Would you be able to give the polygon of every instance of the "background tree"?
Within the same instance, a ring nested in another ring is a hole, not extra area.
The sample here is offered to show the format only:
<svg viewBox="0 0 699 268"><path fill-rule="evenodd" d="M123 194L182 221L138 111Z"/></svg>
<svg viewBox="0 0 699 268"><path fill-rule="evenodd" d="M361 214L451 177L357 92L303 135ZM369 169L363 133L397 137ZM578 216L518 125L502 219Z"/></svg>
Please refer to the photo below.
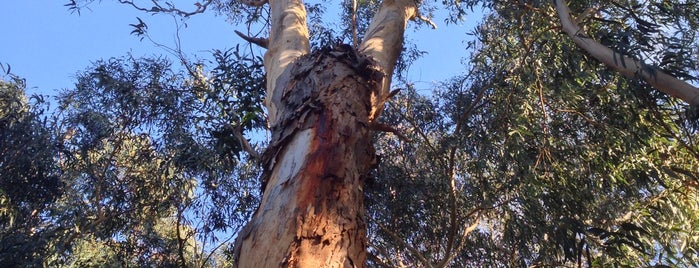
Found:
<svg viewBox="0 0 699 268"><path fill-rule="evenodd" d="M51 126L41 114L45 106L40 97L34 97L31 102L25 94L25 81L9 72L9 67L2 66L3 75L0 79L0 258L3 264L11 266L25 265L29 266L41 264L41 255L48 254L42 249L48 241L44 228L45 214L50 204L62 193L63 185L58 167L52 159L56 154L54 137L51 132Z"/></svg>

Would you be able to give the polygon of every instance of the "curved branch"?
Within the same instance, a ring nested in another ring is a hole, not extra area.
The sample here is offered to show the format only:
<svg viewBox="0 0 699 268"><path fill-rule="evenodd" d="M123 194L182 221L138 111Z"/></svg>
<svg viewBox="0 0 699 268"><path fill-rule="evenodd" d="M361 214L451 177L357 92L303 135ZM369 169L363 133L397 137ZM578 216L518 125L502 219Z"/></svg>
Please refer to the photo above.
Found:
<svg viewBox="0 0 699 268"><path fill-rule="evenodd" d="M603 45L582 33L582 30L571 17L570 11L568 6L564 0L553 0L558 16L561 21L561 25L566 34L572 39L574 43L598 60L625 76L630 78L637 77L641 78L657 89L665 93L678 98L693 106L699 105L699 89L688 83L671 76L659 69L648 65L641 61L623 55Z"/></svg>
<svg viewBox="0 0 699 268"><path fill-rule="evenodd" d="M135 4L133 0L118 0L119 3L129 5L138 10L141 11L153 13L161 13L159 12L168 13L173 13L184 17L188 17L192 15L199 14L205 12L208 7L214 0L206 0L201 3L199 2L195 2L196 9L193 11L185 11L175 7L174 4L166 3L167 7L164 7L156 1L151 1L154 5L150 8L148 8Z"/></svg>
<svg viewBox="0 0 699 268"><path fill-rule="evenodd" d="M408 244L405 240L401 238L394 232L387 228L370 216L368 216L367 219L375 223L379 229L387 234L397 243L404 247L417 258L421 261L424 266L429 268L433 267L432 263L422 254L415 248Z"/></svg>
<svg viewBox="0 0 699 268"><path fill-rule="evenodd" d="M241 126L237 126L233 132L234 135L244 150L250 154L255 160L260 161L261 161L261 154L255 150L249 142L243 135Z"/></svg>

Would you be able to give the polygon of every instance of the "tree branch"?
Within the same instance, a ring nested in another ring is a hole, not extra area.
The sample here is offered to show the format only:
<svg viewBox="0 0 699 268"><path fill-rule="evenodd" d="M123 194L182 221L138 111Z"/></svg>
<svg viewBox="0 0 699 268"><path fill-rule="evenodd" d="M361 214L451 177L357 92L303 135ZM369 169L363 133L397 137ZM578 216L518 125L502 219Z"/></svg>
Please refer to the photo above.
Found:
<svg viewBox="0 0 699 268"><path fill-rule="evenodd" d="M369 126L371 129L380 131L393 133L395 135L401 140L408 143L412 142L410 139L399 130L391 126L381 123L376 122L372 122Z"/></svg>
<svg viewBox="0 0 699 268"><path fill-rule="evenodd" d="M252 156L255 160L260 161L261 161L261 157L260 153L255 150L251 145L247 139L243 136L242 132L242 128L238 125L233 132L233 133L236 138L242 146L242 148Z"/></svg>
<svg viewBox="0 0 699 268"><path fill-rule="evenodd" d="M581 29L572 18L569 8L564 0L552 0L557 11L563 29L568 36L572 39L574 43L587 52L593 57L625 76L630 78L637 77L641 78L657 89L674 97L681 99L691 105L695 106L699 106L699 89L688 83L671 76L659 69L648 65L641 61L623 55L597 42L591 38L583 34Z"/></svg>
<svg viewBox="0 0 699 268"><path fill-rule="evenodd" d="M358 51L374 59L381 69L385 76L378 96L372 96L372 109L369 119L372 121L378 117L383 109L384 102L389 93L393 71L398 58L403 48L404 33L408 20L415 18L417 15L417 8L415 0L396 0L394 1L383 1L379 10L374 17L365 35L365 39L360 45Z"/></svg>
<svg viewBox="0 0 699 268"><path fill-rule="evenodd" d="M206 0L201 3L199 2L195 2L196 9L192 11L185 11L175 7L173 4L167 3L167 7L163 7L158 1L152 0L153 6L149 8L144 7L136 4L131 0L118 0L119 3L129 5L138 10L151 13L171 13L179 15L184 17L188 17L192 15L203 13L214 0Z"/></svg>
<svg viewBox="0 0 699 268"><path fill-rule="evenodd" d="M268 44L269 47L264 56L264 63L267 81L267 89L265 103L269 116L269 124L274 125L277 119L277 106L281 100L281 95L284 88L277 88L277 80L290 64L301 56L310 52L309 35L306 20L306 13L304 5L301 0L281 0L279 1L270 1L270 20L271 26Z"/></svg>
<svg viewBox="0 0 699 268"><path fill-rule="evenodd" d="M263 6L263 5L268 3L268 0L241 0L240 2L246 5L254 7L258 7Z"/></svg>
<svg viewBox="0 0 699 268"><path fill-rule="evenodd" d="M234 30L235 33L240 37L249 42L257 45L263 48L267 48L268 44L268 39L266 38L262 38L252 37L248 36L237 30Z"/></svg>
<svg viewBox="0 0 699 268"><path fill-rule="evenodd" d="M408 244L395 233L371 217L367 217L367 219L375 223L380 229L391 237L394 241L398 243L404 247L423 263L424 267L433 267L432 263L428 261L426 257L422 254L415 248Z"/></svg>

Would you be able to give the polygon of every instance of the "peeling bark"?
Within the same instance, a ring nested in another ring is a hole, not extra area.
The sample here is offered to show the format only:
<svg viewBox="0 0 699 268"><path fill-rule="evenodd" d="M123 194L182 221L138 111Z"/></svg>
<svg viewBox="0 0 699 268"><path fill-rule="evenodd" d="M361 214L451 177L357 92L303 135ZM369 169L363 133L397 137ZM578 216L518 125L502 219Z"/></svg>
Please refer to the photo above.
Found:
<svg viewBox="0 0 699 268"><path fill-rule="evenodd" d="M374 154L369 130L370 96L379 89L383 75L375 70L373 61L356 55L353 50L340 48L317 52L301 58L276 80L281 89L279 117L273 129L272 143L263 156L263 164L266 168L264 178L266 185L261 205L251 221L239 235L236 251L238 267L364 267L366 259L366 246L364 210L362 186L364 178L374 163Z"/></svg>
<svg viewBox="0 0 699 268"><path fill-rule="evenodd" d="M310 48L308 36L308 29L306 23L306 12L302 0L289 0L279 1L269 0L271 14L270 19L271 24L270 35L268 41L268 49L264 56L264 64L266 73L267 87L265 102L268 112L269 124L273 126L277 119L279 101L273 101L281 93L277 91L277 80L281 73L288 69L289 65L301 56L309 53Z"/></svg>
<svg viewBox="0 0 699 268"><path fill-rule="evenodd" d="M561 25L566 34L581 48L587 52L593 57L625 76L630 78L639 77L643 79L652 86L661 91L674 97L679 98L691 105L695 106L699 105L699 89L684 81L680 80L665 73L661 70L652 66L648 65L643 62L623 55L597 42L583 33L582 30L571 17L570 11L565 0L554 0L553 2L561 21Z"/></svg>
<svg viewBox="0 0 699 268"><path fill-rule="evenodd" d="M267 89L265 103L268 111L272 137L270 145L262 156L264 192L260 206L251 220L238 235L234 246L235 267L366 267L366 227L362 188L364 179L374 162L375 156L370 136L373 120L378 117L389 94L391 75L403 45L403 35L407 20L413 18L417 10L413 0L392 0L384 1L361 45L359 54L348 44L310 54L305 11L301 0L271 1L271 31L264 60L267 74Z"/></svg>

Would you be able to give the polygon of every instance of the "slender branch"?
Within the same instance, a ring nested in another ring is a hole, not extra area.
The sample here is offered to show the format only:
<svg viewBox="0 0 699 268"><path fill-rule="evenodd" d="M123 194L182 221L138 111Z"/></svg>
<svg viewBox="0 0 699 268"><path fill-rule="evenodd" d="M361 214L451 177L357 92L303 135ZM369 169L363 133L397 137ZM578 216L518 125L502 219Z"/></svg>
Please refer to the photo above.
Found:
<svg viewBox="0 0 699 268"><path fill-rule="evenodd" d="M568 36L572 39L574 43L587 52L594 58L600 61L621 74L629 78L640 77L652 86L665 93L683 100L689 104L695 106L699 105L699 88L669 75L657 68L648 65L643 62L618 53L583 34L581 29L571 17L571 13L568 6L564 0L553 0L562 28Z"/></svg>
<svg viewBox="0 0 699 268"><path fill-rule="evenodd" d="M377 256L376 255L371 253L372 252L367 252L367 256L369 260L370 259L376 264L382 267L391 267L390 265L386 263Z"/></svg>
<svg viewBox="0 0 699 268"><path fill-rule="evenodd" d="M418 20L419 20L428 24L432 29L436 29L438 28L436 24L429 18L421 15L421 14L418 13L415 18Z"/></svg>
<svg viewBox="0 0 699 268"><path fill-rule="evenodd" d="M251 37L246 35L241 32L237 30L234 30L235 33L242 38L247 41L254 44L259 46L263 48L267 48L268 44L268 39L266 38Z"/></svg>
<svg viewBox="0 0 699 268"><path fill-rule="evenodd" d="M446 267L458 254L462 250L466 243L466 237L479 226L480 223L479 216L476 216L476 220L470 225L464 228L463 234L461 236L461 240L458 247L452 252L447 252L448 256L443 261L439 263L437 267Z"/></svg>
<svg viewBox="0 0 699 268"><path fill-rule="evenodd" d="M454 242L456 238L457 226L457 217L456 213L457 207L457 201L455 181L455 166L457 146L454 146L450 148L448 163L448 175L450 178L450 228L447 242L447 246L445 250L445 255L449 256L453 248ZM465 122L471 115L475 109L476 105L482 100L487 87L482 87L469 106L459 117L455 129L454 134L457 135L461 132L461 129ZM453 257L446 257L437 267L444 267L450 262ZM463 84L466 78L464 78Z"/></svg>
<svg viewBox="0 0 699 268"><path fill-rule="evenodd" d="M240 143L245 151L249 153L255 160L260 161L261 157L260 153L255 150L251 145L247 139L243 136L241 127L239 126L240 127L236 127L233 133L236 138Z"/></svg>
<svg viewBox="0 0 699 268"><path fill-rule="evenodd" d="M434 146L428 137L427 134L423 132L418 125L413 119L409 117L404 113L399 113L399 116L410 124L418 135L423 139L428 148L438 155L439 151ZM445 161L439 157L439 161L441 162ZM441 163L444 164L446 167L446 163ZM391 105L391 103L388 104Z"/></svg>
<svg viewBox="0 0 699 268"><path fill-rule="evenodd" d="M369 127L374 130L393 133L395 135L400 139L404 141L409 143L412 142L407 136L402 133L397 129L391 126L381 123L376 122L372 122Z"/></svg>
<svg viewBox="0 0 699 268"><path fill-rule="evenodd" d="M259 7L264 5L268 3L268 0L241 0L240 2L246 5L254 7Z"/></svg>
<svg viewBox="0 0 699 268"><path fill-rule="evenodd" d="M171 13L186 17L205 12L208 7L214 0L206 0L202 3L198 2L195 2L196 9L192 11L185 11L181 9L177 8L171 4L167 4L167 7L164 7L157 1L152 0L153 6L149 8L137 5L131 0L118 0L119 3L129 5L138 10L151 13Z"/></svg>
<svg viewBox="0 0 699 268"><path fill-rule="evenodd" d="M448 236L447 241L447 246L445 249L445 256L450 256L454 243L456 239L457 225L457 197L455 181L454 168L455 167L454 162L452 157L449 164L450 166L449 174L450 176L450 212L450 227ZM449 257L445 257L443 261L438 264L437 267L444 267L448 262L450 258ZM456 150L452 150L453 153Z"/></svg>
<svg viewBox="0 0 699 268"><path fill-rule="evenodd" d="M178 254L180 262L182 267L186 267L187 266L187 262L185 256L185 244L186 238L183 238L181 231L182 210L178 206L177 212L176 227L176 231L178 247Z"/></svg>

